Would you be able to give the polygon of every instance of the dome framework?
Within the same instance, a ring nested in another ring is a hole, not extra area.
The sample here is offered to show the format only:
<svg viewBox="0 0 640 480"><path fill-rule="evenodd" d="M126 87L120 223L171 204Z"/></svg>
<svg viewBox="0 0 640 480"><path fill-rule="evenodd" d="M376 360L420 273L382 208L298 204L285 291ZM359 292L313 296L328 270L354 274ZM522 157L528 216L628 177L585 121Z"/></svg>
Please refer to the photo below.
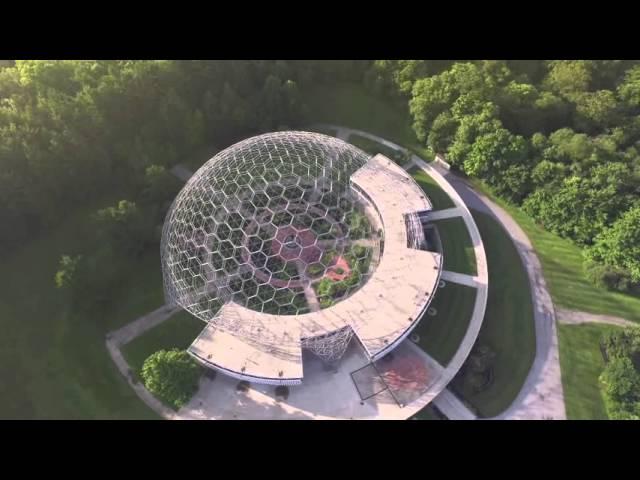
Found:
<svg viewBox="0 0 640 480"><path fill-rule="evenodd" d="M346 142L320 134L304 132L277 132L251 138L236 144L217 154L197 171L176 198L167 215L163 230L161 249L164 288L168 303L179 305L215 328L255 344L266 343L273 349L287 350L283 337L268 339L276 321L291 325L291 320L332 306L348 298L368 280L376 266L383 234L382 223L367 200L352 190L350 177L368 162L370 156ZM301 325L290 340L326 360L336 360L343 354L353 335L353 329L344 326L316 331L308 325ZM242 317L219 314L223 306L230 303L261 313Z"/></svg>

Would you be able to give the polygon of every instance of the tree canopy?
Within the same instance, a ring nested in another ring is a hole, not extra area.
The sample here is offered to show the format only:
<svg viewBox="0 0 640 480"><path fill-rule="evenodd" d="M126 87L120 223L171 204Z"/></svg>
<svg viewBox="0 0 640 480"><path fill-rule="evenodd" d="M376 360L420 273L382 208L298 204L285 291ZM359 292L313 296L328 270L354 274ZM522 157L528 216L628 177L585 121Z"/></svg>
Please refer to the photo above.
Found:
<svg viewBox="0 0 640 480"><path fill-rule="evenodd" d="M186 158L195 150L209 144L226 145L260 131L274 130L281 124L294 124L304 121L305 105L298 88L305 84L358 78L362 74L363 62L345 61L141 61L19 60L0 69L0 221L15 228L0 229L0 243L4 248L15 246L41 229L57 223L65 214L67 208L112 190L114 185L137 186L150 165L168 167Z"/></svg>
<svg viewBox="0 0 640 480"><path fill-rule="evenodd" d="M640 328L634 327L612 332L604 336L602 342L608 358L605 368L600 377L600 381L603 387L605 402L609 415L613 419L640 419Z"/></svg>
<svg viewBox="0 0 640 480"><path fill-rule="evenodd" d="M435 152L445 155L453 168L483 180L500 196L518 205L546 228L583 246L598 244L588 255L589 267L598 267L601 274L628 279L639 284L636 259L635 213L628 213L640 200L640 65L638 61L604 60L556 60L550 61L474 61L442 62L437 65L428 61L375 61L367 72L383 92L407 100L417 137ZM625 282L613 283L624 289Z"/></svg>

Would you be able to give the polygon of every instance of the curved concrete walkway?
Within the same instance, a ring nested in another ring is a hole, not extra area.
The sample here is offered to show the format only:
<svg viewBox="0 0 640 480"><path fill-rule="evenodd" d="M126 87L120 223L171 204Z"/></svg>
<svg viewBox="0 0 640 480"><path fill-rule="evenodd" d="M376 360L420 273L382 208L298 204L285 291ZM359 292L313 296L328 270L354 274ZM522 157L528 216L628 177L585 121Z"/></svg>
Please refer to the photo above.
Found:
<svg viewBox="0 0 640 480"><path fill-rule="evenodd" d="M607 324L625 327L640 327L640 324L618 317L606 315L599 315L586 312L561 309L557 308L556 313L558 322L562 324L575 325L587 323L594 323Z"/></svg>
<svg viewBox="0 0 640 480"><path fill-rule="evenodd" d="M166 407L147 390L142 383L138 382L121 352L121 347L143 333L153 328L171 317L176 311L175 307L164 305L156 310L126 325L120 329L109 333L106 337L106 347L112 359L121 373L127 380L129 384L134 390L140 399L159 415L167 419L172 419L177 418L176 413L170 409Z"/></svg>

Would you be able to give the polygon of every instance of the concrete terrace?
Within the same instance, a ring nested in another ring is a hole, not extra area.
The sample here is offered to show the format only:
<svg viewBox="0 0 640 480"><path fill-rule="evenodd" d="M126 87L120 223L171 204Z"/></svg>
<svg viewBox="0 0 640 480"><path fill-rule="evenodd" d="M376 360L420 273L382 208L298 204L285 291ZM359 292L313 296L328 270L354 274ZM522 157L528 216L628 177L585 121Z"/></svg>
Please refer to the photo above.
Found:
<svg viewBox="0 0 640 480"><path fill-rule="evenodd" d="M200 362L234 377L260 383L299 384L303 376L300 339L329 334L347 327L351 328L371 359L376 359L393 349L416 325L430 302L439 280L441 265L441 254L410 248L404 215L431 209L431 204L419 187L405 170L381 155L377 155L352 175L351 181L375 206L384 227L384 252L372 277L352 295L328 308L297 315L278 316L259 312L231 303L224 305L212 321L190 347L188 351ZM216 319L224 319L224 331L216 326Z"/></svg>

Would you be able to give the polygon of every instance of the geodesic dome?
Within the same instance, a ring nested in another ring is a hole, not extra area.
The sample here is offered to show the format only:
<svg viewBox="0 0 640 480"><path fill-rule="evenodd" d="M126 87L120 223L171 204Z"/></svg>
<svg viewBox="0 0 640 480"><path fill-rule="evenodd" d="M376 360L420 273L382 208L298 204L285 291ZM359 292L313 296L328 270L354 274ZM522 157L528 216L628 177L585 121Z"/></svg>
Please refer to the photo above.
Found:
<svg viewBox="0 0 640 480"><path fill-rule="evenodd" d="M368 161L369 155L345 142L325 135L305 132L278 132L257 136L240 142L218 153L197 171L177 196L167 215L163 230L161 250L165 295L169 303L179 305L198 317L240 335L253 330L251 325L239 326L216 315L222 305L231 302L258 312L280 315L298 315L329 307L346 298L366 282L374 268L382 232L364 198L350 188L350 176ZM303 340L303 345L328 359L336 356L334 342L346 345L351 337L351 329L347 328Z"/></svg>

